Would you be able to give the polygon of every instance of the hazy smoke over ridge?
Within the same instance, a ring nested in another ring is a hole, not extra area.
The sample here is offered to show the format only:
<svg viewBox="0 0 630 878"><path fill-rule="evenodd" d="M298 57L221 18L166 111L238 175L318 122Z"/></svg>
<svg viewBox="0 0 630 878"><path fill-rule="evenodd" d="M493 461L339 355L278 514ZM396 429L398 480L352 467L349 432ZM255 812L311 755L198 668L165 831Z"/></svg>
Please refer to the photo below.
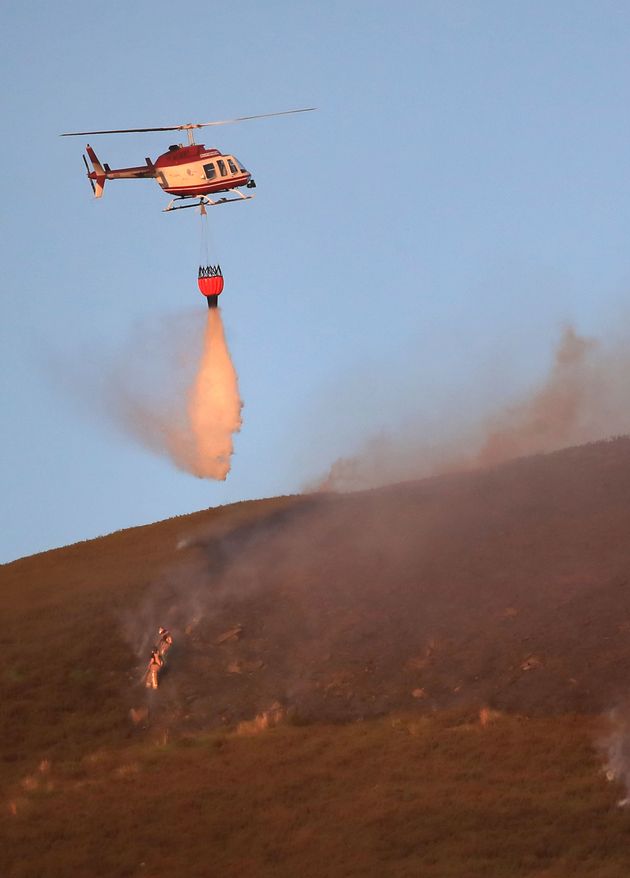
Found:
<svg viewBox="0 0 630 878"><path fill-rule="evenodd" d="M227 345L220 310L216 308L208 311L201 354L195 364L190 352L191 340L189 326L177 341L179 346L170 358L162 347L159 354L165 362L160 362L154 373L151 367L154 359L151 355L143 367L151 374L139 382L128 357L108 389L109 408L115 420L127 433L156 453L169 456L178 467L199 477L224 480L230 469L233 450L233 435L240 430L242 404L239 393L237 376ZM143 350L148 345L136 342ZM178 328L174 327L173 334L177 336Z"/></svg>
<svg viewBox="0 0 630 878"><path fill-rule="evenodd" d="M630 357L625 344L607 345L590 338L580 337L570 325L563 331L548 378L527 396L514 404L478 422L461 423L451 437L434 438L419 426L416 435L381 435L368 441L357 455L337 460L317 487L321 490L352 490L448 472L493 465L515 457L556 450L560 448L630 431L630 387L626 377L629 373Z"/></svg>

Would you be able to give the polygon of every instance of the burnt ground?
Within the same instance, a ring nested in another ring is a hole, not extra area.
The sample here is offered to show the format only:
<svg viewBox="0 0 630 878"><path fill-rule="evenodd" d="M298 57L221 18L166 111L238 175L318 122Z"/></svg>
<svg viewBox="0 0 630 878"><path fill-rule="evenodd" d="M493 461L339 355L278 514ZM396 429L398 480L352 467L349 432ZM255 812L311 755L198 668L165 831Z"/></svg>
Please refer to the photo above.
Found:
<svg viewBox="0 0 630 878"><path fill-rule="evenodd" d="M235 722L279 700L305 719L350 720L411 707L428 710L487 703L502 710L535 713L591 712L604 710L625 697L630 679L630 443L624 439L513 463L493 471L447 477L339 498L314 499L292 514L233 533L217 547L201 536L190 552L207 555L207 594L218 593L198 622L178 630L177 647L159 698L186 723ZM229 639L217 641L236 626L243 626Z"/></svg>
<svg viewBox="0 0 630 878"><path fill-rule="evenodd" d="M0 608L3 614L2 743L5 762L18 761L35 748L46 751L87 740L105 743L155 727L184 731L232 725L280 702L299 720L349 721L399 710L429 711L482 705L525 714L591 713L603 711L626 699L630 686L630 438L622 438L512 462L491 470L459 474L344 496L320 495L244 503L166 521L21 560L0 568ZM138 684L153 631L159 623L171 626L176 640L158 693L148 693ZM133 728L127 711L149 705L149 720Z"/></svg>

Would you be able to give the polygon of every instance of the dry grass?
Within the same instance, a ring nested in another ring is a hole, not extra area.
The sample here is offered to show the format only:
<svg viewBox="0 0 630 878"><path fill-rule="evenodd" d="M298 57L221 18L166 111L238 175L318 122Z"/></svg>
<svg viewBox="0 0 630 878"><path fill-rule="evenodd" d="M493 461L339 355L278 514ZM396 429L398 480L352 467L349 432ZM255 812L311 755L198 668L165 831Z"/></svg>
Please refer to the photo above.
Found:
<svg viewBox="0 0 630 878"><path fill-rule="evenodd" d="M273 500L236 504L121 532L0 566L0 658L0 780L12 779L35 754L57 757L84 753L96 747L118 745L131 735L128 720L132 686L138 679L137 658L121 632L121 618L139 604L176 555L176 547L183 534L189 537L197 531L219 535L277 514L301 501L297 498L277 498Z"/></svg>
<svg viewBox="0 0 630 878"><path fill-rule="evenodd" d="M12 798L18 813L5 808L0 821L4 841L1 872L6 878L157 875L293 878L336 878L340 876L438 876L442 878L505 878L509 876L625 878L630 872L630 814L614 806L619 792L605 781L591 744L592 723L580 718L532 719L503 716L484 728L464 716L442 715L429 718L406 717L340 726L281 727L248 739L226 734L184 740L162 747L145 745L101 753L77 763L53 765L34 790L21 787Z"/></svg>
<svg viewBox="0 0 630 878"><path fill-rule="evenodd" d="M365 876L476 878L627 877L630 873L630 814L614 806L620 792L604 781L592 745L592 721L567 715L594 713L626 695L630 669L630 505L630 439L514 463L491 472L457 476L342 498L279 498L199 513L14 562L0 569L0 772L4 798L0 803L0 872L1 878L164 875L270 878ZM159 601L166 572L177 585L183 604L187 588L203 598L209 582L224 586L188 637L180 625L172 663L151 709L148 732L127 718L138 697L138 658L123 633L123 619L148 603L160 615L174 598ZM181 732L250 720L278 698L296 723L250 738L221 733L181 738ZM415 708L416 715L331 726L308 725L308 719L380 716ZM484 704L489 706L486 726L443 709ZM221 642L221 633L242 624L242 637ZM538 715L529 719L497 715L496 710Z"/></svg>

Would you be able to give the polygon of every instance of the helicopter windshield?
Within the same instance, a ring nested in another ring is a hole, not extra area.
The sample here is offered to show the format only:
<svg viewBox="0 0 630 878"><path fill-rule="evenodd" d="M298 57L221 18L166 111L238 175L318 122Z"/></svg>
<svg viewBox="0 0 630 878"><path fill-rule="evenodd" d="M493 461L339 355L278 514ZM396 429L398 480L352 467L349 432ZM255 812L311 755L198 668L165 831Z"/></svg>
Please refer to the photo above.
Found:
<svg viewBox="0 0 630 878"><path fill-rule="evenodd" d="M240 169L241 173L248 173L241 161L238 158L234 157L234 159Z"/></svg>

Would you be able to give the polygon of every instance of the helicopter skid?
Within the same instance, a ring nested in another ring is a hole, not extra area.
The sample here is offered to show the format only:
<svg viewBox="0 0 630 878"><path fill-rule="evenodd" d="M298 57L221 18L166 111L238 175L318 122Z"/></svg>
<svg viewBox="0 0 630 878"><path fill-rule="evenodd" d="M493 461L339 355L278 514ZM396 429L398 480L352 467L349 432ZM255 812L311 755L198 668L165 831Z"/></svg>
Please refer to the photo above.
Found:
<svg viewBox="0 0 630 878"><path fill-rule="evenodd" d="M202 210L207 206L215 206L226 203L252 199L254 195L245 195L234 188L233 190L226 190L231 194L239 197L222 197L214 200L207 196L199 196L199 201L192 204L177 204L175 202L184 201L196 196L178 196L172 199L167 207L163 209L163 212L168 212L190 208L201 208Z"/></svg>

